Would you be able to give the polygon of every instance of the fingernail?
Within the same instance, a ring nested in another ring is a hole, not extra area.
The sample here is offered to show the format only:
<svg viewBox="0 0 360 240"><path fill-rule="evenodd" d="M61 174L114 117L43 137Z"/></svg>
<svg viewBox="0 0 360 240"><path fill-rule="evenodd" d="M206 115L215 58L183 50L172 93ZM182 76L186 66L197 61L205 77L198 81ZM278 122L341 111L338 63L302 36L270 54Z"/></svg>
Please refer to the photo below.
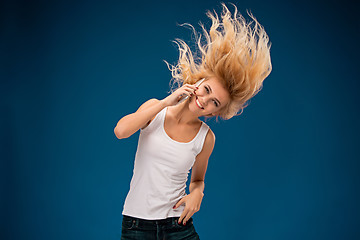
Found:
<svg viewBox="0 0 360 240"><path fill-rule="evenodd" d="M195 88L198 89L198 87Z"/></svg>
<svg viewBox="0 0 360 240"><path fill-rule="evenodd" d="M185 221L183 225L186 225L186 223Z"/></svg>

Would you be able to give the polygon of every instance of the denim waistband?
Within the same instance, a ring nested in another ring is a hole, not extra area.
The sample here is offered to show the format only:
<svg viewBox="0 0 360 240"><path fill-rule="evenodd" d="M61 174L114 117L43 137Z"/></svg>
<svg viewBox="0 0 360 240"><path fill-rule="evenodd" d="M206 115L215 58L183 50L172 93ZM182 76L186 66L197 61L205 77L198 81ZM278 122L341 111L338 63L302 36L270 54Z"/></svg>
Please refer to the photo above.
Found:
<svg viewBox="0 0 360 240"><path fill-rule="evenodd" d="M123 215L123 218L124 220L133 222L136 226L141 227L156 227L157 225L172 226L177 225L177 224L179 217L170 217L165 219L151 220L143 219L125 215ZM186 223L186 225L191 224L193 220L192 216Z"/></svg>

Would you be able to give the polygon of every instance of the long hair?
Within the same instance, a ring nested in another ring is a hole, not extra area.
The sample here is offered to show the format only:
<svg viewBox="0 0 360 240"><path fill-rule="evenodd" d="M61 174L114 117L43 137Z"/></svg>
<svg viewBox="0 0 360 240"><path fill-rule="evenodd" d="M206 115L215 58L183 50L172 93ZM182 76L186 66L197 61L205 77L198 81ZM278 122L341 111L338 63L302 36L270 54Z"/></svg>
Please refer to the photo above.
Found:
<svg viewBox="0 0 360 240"><path fill-rule="evenodd" d="M202 35L197 33L191 24L181 24L190 26L193 30L199 51L193 54L190 48L183 40L176 38L174 42L177 44L179 51L179 59L175 66L170 64L164 60L171 72L172 77L170 93L175 91L174 86L180 87L184 84L193 84L203 78L207 78L213 76L217 78L228 92L231 100L221 110L218 116L225 120L242 114L244 108L248 105L248 101L261 90L264 79L269 75L272 70L269 39L264 29L252 14L247 13L255 22L254 28L251 27L251 22L247 23L243 16L239 14L235 5L231 3L236 9L233 16L224 3L221 3L223 9L220 21L216 12L207 11L206 15L212 20L212 24L208 33L203 24L199 23L204 33L203 37L207 40L202 44Z"/></svg>

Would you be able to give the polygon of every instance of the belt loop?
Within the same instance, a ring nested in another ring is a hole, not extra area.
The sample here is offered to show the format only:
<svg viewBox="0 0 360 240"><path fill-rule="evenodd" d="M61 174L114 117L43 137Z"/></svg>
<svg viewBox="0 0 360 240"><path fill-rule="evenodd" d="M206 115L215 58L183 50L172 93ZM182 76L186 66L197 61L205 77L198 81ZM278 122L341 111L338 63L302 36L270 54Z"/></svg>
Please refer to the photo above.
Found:
<svg viewBox="0 0 360 240"><path fill-rule="evenodd" d="M139 225L139 220L140 219L136 218L136 227L140 226Z"/></svg>

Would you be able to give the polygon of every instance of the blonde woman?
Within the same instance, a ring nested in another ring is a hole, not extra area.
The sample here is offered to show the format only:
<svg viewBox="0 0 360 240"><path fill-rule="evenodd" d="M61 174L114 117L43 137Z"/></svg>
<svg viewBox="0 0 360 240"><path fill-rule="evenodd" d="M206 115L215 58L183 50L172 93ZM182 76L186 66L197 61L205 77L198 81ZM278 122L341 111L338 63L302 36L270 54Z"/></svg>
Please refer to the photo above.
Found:
<svg viewBox="0 0 360 240"><path fill-rule="evenodd" d="M199 211L204 194L204 181L209 158L215 145L215 135L206 123L198 118L220 117L225 120L241 114L247 103L262 87L262 83L272 70L269 39L264 29L253 16L249 14L255 23L253 29L237 11L236 5L233 16L223 2L223 10L221 16L208 11L207 16L213 21L208 33L201 23L204 34L199 34L194 30L199 51L194 55L184 41L176 38L180 54L178 62L175 66L169 64L165 61L172 74L173 85L181 86L170 90L171 94L161 100L153 98L142 104L136 112L125 116L119 120L114 130L116 137L120 139L127 138L140 129L140 133L135 160L134 168L129 191L124 202L121 239L200 239L195 229L192 216ZM185 193L186 183L191 168L192 170L189 194Z"/></svg>

